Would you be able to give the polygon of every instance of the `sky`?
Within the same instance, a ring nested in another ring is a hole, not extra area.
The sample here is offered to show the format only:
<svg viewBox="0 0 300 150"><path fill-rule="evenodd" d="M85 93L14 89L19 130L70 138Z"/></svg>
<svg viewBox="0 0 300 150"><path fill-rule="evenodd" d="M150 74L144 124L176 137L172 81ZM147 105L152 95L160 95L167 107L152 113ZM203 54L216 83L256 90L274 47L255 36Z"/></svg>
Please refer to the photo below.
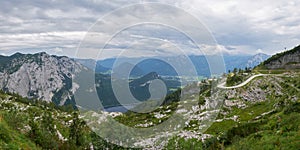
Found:
<svg viewBox="0 0 300 150"><path fill-rule="evenodd" d="M72 57L94 57L103 58L116 57L121 55L138 57L143 56L162 55L175 55L177 52L176 48L185 54L192 55L209 54L216 49L224 54L236 55L253 54L259 53L274 54L283 51L285 48L290 49L300 44L300 1L293 0L289 1L283 0L266 0L262 1L254 0L214 0L210 1L204 0L166 0L162 1L120 0L54 0L44 1L38 0L24 1L11 0L7 1L0 1L0 55L10 55L16 52L29 53L44 51L51 54L60 55L66 55ZM199 43L196 36L201 36L202 40L207 36L210 40L214 39L215 44ZM149 2L154 2L163 5L155 8L141 7ZM137 23L133 26L127 26L121 30L116 30L119 25L133 23ZM146 23L149 21L158 20L163 23ZM192 20L195 18L202 24L199 25ZM102 54L98 52L101 48L105 49ZM195 39L186 32L195 35ZM140 24L135 22L140 20Z"/></svg>

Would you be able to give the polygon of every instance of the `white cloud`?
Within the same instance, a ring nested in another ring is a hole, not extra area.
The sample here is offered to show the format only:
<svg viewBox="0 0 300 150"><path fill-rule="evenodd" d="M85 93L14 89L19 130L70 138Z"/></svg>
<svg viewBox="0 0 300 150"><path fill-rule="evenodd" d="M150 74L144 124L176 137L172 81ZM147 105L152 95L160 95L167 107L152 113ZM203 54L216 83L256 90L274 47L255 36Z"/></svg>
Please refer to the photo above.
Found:
<svg viewBox="0 0 300 150"><path fill-rule="evenodd" d="M200 19L212 32L218 42L217 46L212 47L205 45L201 46L203 52L199 52L190 41L183 38L172 32L158 28L155 30L145 27L122 32L122 35L109 43L108 48L113 56L125 48L132 46L141 48L144 44L144 54L149 54L153 47L145 46L145 44L152 44L158 48L157 52L161 55L173 54L168 49L174 48L171 43L176 44L179 48L183 49L185 53L190 54L210 53L213 48L229 54L253 54L262 51L271 54L281 51L286 47L291 48L300 44L300 34L296 31L300 31L300 10L299 12L300 1L270 0L260 1L242 0L244 1L230 0L217 0L213 1L201 0L167 0L159 2L173 5L183 9ZM0 8L0 49L3 50L12 50L43 49L47 48L53 50L53 53L62 52L54 49L57 47L62 48L69 56L71 52L75 53L77 46L88 30L97 20L113 10L126 5L142 2L138 0L121 1L117 0L110 1L102 0L96 1L92 0L84 1L40 1L35 0L31 1L0 1ZM107 28L101 30L104 32L95 34L96 38L90 41L89 46L97 48L97 42L105 42L111 37L108 33L115 24L125 22L129 20L134 20L137 16L129 15L125 13L115 15ZM187 21L179 13L177 17L173 18L173 22ZM158 14L166 18L171 17L166 15L169 10L162 9ZM162 42L154 42L158 40Z"/></svg>
<svg viewBox="0 0 300 150"><path fill-rule="evenodd" d="M54 48L53 50L56 54L60 54L63 53L63 49L58 47Z"/></svg>

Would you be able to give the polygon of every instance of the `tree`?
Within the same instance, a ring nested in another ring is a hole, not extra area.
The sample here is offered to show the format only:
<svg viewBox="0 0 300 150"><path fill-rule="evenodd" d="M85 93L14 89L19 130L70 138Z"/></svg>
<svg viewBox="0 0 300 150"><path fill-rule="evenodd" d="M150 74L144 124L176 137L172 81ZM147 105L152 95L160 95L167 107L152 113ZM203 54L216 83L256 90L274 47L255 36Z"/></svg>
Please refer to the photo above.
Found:
<svg viewBox="0 0 300 150"><path fill-rule="evenodd" d="M89 146L88 145L86 137L84 130L85 126L85 122L79 119L78 114L79 113L75 112L73 114L73 121L70 127L69 142L72 142L69 144L75 145L81 147Z"/></svg>
<svg viewBox="0 0 300 150"><path fill-rule="evenodd" d="M233 73L235 73L236 74L238 70L237 68L234 68Z"/></svg>

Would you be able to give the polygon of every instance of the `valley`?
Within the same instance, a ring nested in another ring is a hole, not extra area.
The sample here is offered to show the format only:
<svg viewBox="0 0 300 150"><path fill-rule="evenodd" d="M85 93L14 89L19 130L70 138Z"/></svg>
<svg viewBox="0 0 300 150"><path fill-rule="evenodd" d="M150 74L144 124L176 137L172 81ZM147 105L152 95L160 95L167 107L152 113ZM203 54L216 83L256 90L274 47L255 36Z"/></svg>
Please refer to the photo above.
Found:
<svg viewBox="0 0 300 150"><path fill-rule="evenodd" d="M287 69L277 68L267 69L263 66L275 60L271 57L272 61L268 60L253 69L244 70L240 69L218 77L202 79L184 86L179 86L180 80L190 80L185 77L161 76L154 72L138 77L133 78L126 82L132 88L132 92L135 97L142 100L141 103L129 103L122 106L114 102L110 75L95 73L96 88L100 99L106 99L104 110L84 109L78 105L59 105L54 101L44 101L37 97L29 97L10 92L4 89L0 94L0 123L1 127L0 134L0 149L12 149L20 147L34 149L125 149L129 148L138 149L233 149L242 149L246 147L250 149L298 149L300 121L299 119L300 107L299 95L300 75L297 69ZM157 79L162 80L167 85L168 93L162 100L146 100L150 81ZM32 58L36 59L46 57L56 60L54 56L43 54L29 55L22 59L28 64L37 64L35 68L43 68L45 63L43 59L39 65ZM13 71L4 70L12 74L25 66L21 65ZM89 70L89 69L74 62L82 70ZM124 82L122 78L113 78L117 81ZM15 60L19 60L22 54L18 54ZM49 83L57 82L55 77ZM71 87L66 88L61 89L74 89ZM230 84L225 80L231 80ZM128 137L132 137L129 141Z"/></svg>
<svg viewBox="0 0 300 150"><path fill-rule="evenodd" d="M221 0L215 1L197 0L33 0L28 1L0 0L0 150L300 150L300 32L300 1L272 0L257 1L249 0Z"/></svg>

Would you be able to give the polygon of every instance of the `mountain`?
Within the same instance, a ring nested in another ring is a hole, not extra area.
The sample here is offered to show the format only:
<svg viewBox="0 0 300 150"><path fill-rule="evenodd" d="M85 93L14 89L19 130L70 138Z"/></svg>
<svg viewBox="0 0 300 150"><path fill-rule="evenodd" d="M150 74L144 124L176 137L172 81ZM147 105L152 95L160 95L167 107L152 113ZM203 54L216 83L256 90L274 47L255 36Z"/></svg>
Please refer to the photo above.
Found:
<svg viewBox="0 0 300 150"><path fill-rule="evenodd" d="M300 69L300 45L296 47L288 51L287 51L280 53L277 54L268 59L259 66L268 69Z"/></svg>
<svg viewBox="0 0 300 150"><path fill-rule="evenodd" d="M0 90L12 93L16 93L24 97L32 99L37 99L50 102L53 102L57 105L66 105L70 104L75 105L74 95L81 87L74 82L72 82L80 72L90 72L95 78L95 82L97 93L104 107L115 106L120 105L116 98L112 89L111 78L112 76L93 72L92 67L96 62L92 60L76 60L62 56L49 55L43 52L44 53L30 54L25 54L17 53L11 56L0 56ZM126 67L134 67L129 63L123 63L122 65L118 66L117 71L120 75L111 75L115 78L113 79L130 85L130 90L135 97L142 101L146 100L151 97L148 88L150 84L145 84L152 80L157 79L161 80L166 84L168 93L173 89L177 89L180 85L177 79L167 79L157 78L159 76L154 72L144 74L136 66L133 71L140 74L133 74L136 78L129 80L120 76ZM103 67L99 67L98 63L96 70L101 68L105 69L97 71L108 71ZM146 86L140 86L144 84Z"/></svg>
<svg viewBox="0 0 300 150"><path fill-rule="evenodd" d="M84 66L92 70L95 70L95 72L107 73L111 71L110 68L105 67L99 64L94 60L92 59L75 59L75 60Z"/></svg>
<svg viewBox="0 0 300 150"><path fill-rule="evenodd" d="M117 66L112 70L112 74L114 74L113 76L121 77L123 78L127 78L127 76L126 76L128 72L129 71L130 71L129 76L134 78L135 77L140 77L146 74L144 72L140 67L136 66L134 66L134 65L128 62L124 62L122 63ZM97 63L97 68L99 68L98 66L101 64ZM131 71L129 70L132 69Z"/></svg>
<svg viewBox="0 0 300 150"><path fill-rule="evenodd" d="M248 59L246 65L247 68L253 68L266 60L270 57L269 55L262 53L258 53L260 54L257 54ZM244 69L243 67L242 69Z"/></svg>
<svg viewBox="0 0 300 150"><path fill-rule="evenodd" d="M166 85L166 89L165 89L168 94L172 92L173 89L178 89L181 85L178 79L173 79L163 78L159 76L156 72L151 72L139 78L132 79L129 81L126 79L121 78L117 79L114 79L114 83L118 85L125 85L123 84L129 85L129 89L134 98L140 101L144 101L149 99L151 96L149 90L149 86L152 81L156 79L160 80L161 81ZM96 83L100 83L101 84L97 84L96 89L97 89L97 93L104 107L111 107L120 105L119 101L121 100L124 103L129 103L130 105L131 100L123 99L124 97L120 99L117 99L116 95L114 93L113 86L112 88L111 76L109 75L96 74L95 79ZM118 87L119 92L126 92L127 94L126 88L122 87Z"/></svg>
<svg viewBox="0 0 300 150"><path fill-rule="evenodd" d="M126 63L133 64L138 61L139 63L136 64L131 72L131 77L136 77L137 75L141 76L141 72L143 75L150 73L151 72L155 72L160 75L163 76L178 76L178 74L175 69L177 69L171 64L178 64L183 65L182 63L186 62L186 57L175 56L173 57L163 57L159 59L155 58L144 59L142 58L118 58L117 62L121 62L116 66L113 67L116 67L121 68L120 65ZM203 56L191 56L187 59L191 60L191 63L197 68L195 68L198 75L207 77L210 76L210 71L205 57ZM98 62L96 63L106 67L112 69L113 65L116 61L115 57L110 59L96 61ZM180 70L176 70L179 71L180 73ZM185 67L187 66L186 64Z"/></svg>
<svg viewBox="0 0 300 150"><path fill-rule="evenodd" d="M86 68L81 65L68 57L49 55L43 52L42 53L32 54L25 54L17 53L11 56L0 56L0 89L13 93L17 93L24 97L40 99L47 101L51 101L59 105L74 103L72 100L72 95L74 94L75 88L72 84L72 77L75 73L80 71Z"/></svg>
<svg viewBox="0 0 300 150"><path fill-rule="evenodd" d="M23 98L17 94L0 91L0 149L129 149L132 145L147 149L279 149L299 150L300 112L300 75L295 68L295 72L288 70L281 74L268 74L260 77L254 78L244 86L240 86L227 90L214 85L214 80L205 80L201 82L188 85L167 96L164 103L151 112L143 113L138 113L131 111L121 114L121 113L84 110L80 113L71 107L63 106L58 106L51 102L45 102L40 100ZM66 67L73 60L63 57L51 56L44 53L40 53L31 55L17 54L8 57L0 55L1 67L1 72L8 75L10 83L17 76L10 76L17 72L23 72L18 74L22 79L27 80L44 75L40 70L44 68L50 69L50 76L54 69L62 75L69 72L64 69L55 69L54 64L58 67ZM152 80L166 80L157 73L151 72L145 76L127 81L134 96L136 88L149 86ZM97 91L105 95L105 99L111 98L108 94L112 76L103 74L95 74ZM275 62L289 55L289 60L296 60L298 50L285 52L281 57L273 58L270 62ZM156 101L148 101L141 104L142 109L152 108L157 105ZM141 129L146 136L135 136L131 134ZM117 146L105 140L113 138L113 143L118 143L127 147ZM30 72L35 65L36 69L34 75L26 73L27 68ZM81 71L86 72L85 68L79 64L75 64ZM268 60L262 64L269 64ZM248 74L255 74L256 70ZM44 80L45 85L50 82ZM35 81L41 85L41 81ZM60 63L49 63L55 61ZM101 137L94 133L99 133ZM49 58L53 61L48 62ZM31 66L24 69L25 66ZM113 80L122 80L116 78ZM38 89L42 91L46 89Z"/></svg>
<svg viewBox="0 0 300 150"><path fill-rule="evenodd" d="M162 76L179 76L175 69L170 63L184 62L186 59L179 57L173 57L162 57L160 61L160 59L155 59L151 58L143 60L136 64L136 65L131 72L131 77L135 77L144 75L151 72L155 72ZM235 68L242 69L248 68L252 68L256 66L271 56L261 53L254 55L224 55L224 60L225 66L227 71ZM195 68L198 76L210 77L210 70L205 56L200 56L192 55L187 57L191 62ZM97 61L98 68L105 67L111 70L116 60L115 58L109 58L111 59L101 60ZM139 58L118 58L118 61L122 63L119 64L125 63L133 65ZM125 67L118 65L120 66L114 66L120 70ZM162 61L164 60L168 60L168 62ZM100 68L96 70L101 70Z"/></svg>
<svg viewBox="0 0 300 150"><path fill-rule="evenodd" d="M230 70L232 71L234 68L241 69L249 68L253 68L264 61L271 56L261 53L258 54L254 55L224 55L225 66L226 66L227 71Z"/></svg>

